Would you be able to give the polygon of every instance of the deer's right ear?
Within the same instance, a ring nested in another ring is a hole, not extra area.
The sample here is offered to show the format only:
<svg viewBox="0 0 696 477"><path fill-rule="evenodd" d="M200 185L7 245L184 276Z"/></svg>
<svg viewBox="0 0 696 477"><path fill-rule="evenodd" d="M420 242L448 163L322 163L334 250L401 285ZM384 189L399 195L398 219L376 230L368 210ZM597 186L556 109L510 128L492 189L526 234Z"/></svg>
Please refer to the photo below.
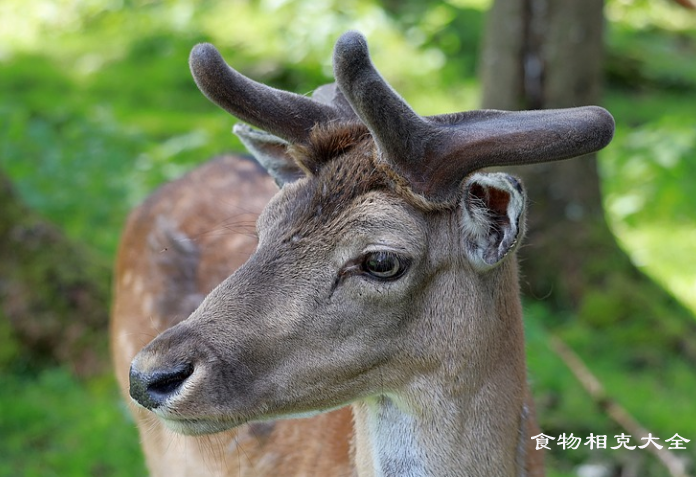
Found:
<svg viewBox="0 0 696 477"><path fill-rule="evenodd" d="M247 149L254 157L267 171L272 176L279 187L303 177L305 174L292 157L287 152L288 143L284 140L272 134L259 130L254 129L244 124L235 124L233 131L240 139Z"/></svg>
<svg viewBox="0 0 696 477"><path fill-rule="evenodd" d="M461 226L464 251L470 262L479 270L486 270L494 267L516 248L524 232L524 214L526 203L524 191L519 180L507 174L501 173L476 173L469 176L464 185L464 192L461 202Z"/></svg>

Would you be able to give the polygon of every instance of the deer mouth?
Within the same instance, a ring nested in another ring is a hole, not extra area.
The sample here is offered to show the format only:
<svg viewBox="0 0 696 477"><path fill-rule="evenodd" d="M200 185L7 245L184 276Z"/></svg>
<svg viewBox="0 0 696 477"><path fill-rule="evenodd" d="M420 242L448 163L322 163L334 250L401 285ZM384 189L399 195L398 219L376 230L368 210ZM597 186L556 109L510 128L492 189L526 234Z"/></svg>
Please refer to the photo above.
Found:
<svg viewBox="0 0 696 477"><path fill-rule="evenodd" d="M153 411L162 422L171 430L179 434L191 436L197 436L218 433L240 426L248 422L246 419L232 418L222 416L218 417L204 417L190 418L174 415L161 409L158 409Z"/></svg>

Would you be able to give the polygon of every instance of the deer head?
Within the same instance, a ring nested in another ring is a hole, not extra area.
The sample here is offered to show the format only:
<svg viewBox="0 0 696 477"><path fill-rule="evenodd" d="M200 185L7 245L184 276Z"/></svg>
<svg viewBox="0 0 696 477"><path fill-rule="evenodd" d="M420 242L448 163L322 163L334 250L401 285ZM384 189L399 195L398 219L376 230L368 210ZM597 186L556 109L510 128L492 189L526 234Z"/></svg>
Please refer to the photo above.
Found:
<svg viewBox="0 0 696 477"><path fill-rule="evenodd" d="M483 110L426 117L417 115L374 69L364 37L352 31L339 38L333 55L336 83L319 88L311 98L270 88L250 80L228 66L212 45L202 44L192 50L190 65L197 85L209 99L249 125L235 125L234 132L282 187L257 221L259 246L248 262L218 286L188 319L160 335L137 355L131 366L131 397L181 434L213 433L254 420L301 416L355 403L356 425L367 439L355 447L387 475L457 475L476 465L481 475L511 475L524 411L525 363L514 251L524 232L525 194L519 181L507 174L476 172L485 167L553 161L597 151L612 139L613 118L601 107L519 112ZM462 456L461 448L472 450L496 441L485 458ZM439 450L426 448L429 438L439 441Z"/></svg>

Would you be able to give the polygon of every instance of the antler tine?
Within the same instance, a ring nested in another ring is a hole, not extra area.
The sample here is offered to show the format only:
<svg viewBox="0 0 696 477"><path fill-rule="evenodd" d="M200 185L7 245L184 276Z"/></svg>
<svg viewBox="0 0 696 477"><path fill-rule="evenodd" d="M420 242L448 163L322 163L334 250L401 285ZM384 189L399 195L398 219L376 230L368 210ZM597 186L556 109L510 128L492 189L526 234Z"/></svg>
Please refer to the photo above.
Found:
<svg viewBox="0 0 696 477"><path fill-rule="evenodd" d="M404 175L409 176L418 168L423 156L424 139L432 129L426 120L414 112L410 107L390 86L380 75L370 60L366 39L359 32L351 31L342 35L336 43L334 51L334 73L338 86L356 113L371 132L383 156Z"/></svg>
<svg viewBox="0 0 696 477"><path fill-rule="evenodd" d="M194 46L189 61L192 74L197 85L207 98L241 120L286 140L291 143L304 142L313 126L318 123L323 123L340 118L340 112L330 105L323 104L301 95L275 89L249 79L228 66L216 48L210 44L205 43Z"/></svg>
<svg viewBox="0 0 696 477"><path fill-rule="evenodd" d="M437 124L442 134L434 135L427 147L432 156L425 158L429 166L427 183L418 191L427 196L443 198L451 194L465 176L475 171L486 167L529 164L567 159L595 152L606 146L612 140L614 129L614 119L608 111L596 105L576 108L512 112L508 111L483 110L432 117L427 120Z"/></svg>
<svg viewBox="0 0 696 477"><path fill-rule="evenodd" d="M613 136L614 124L612 116L602 108L593 106L567 109L516 112L484 110L429 117L422 117L415 113L379 74L371 62L365 37L356 32L348 32L339 38L334 51L334 70L338 86L357 114L370 130L383 158L399 173L408 180L413 191L435 201L447 200L454 195L464 177L477 170L491 166L519 165L560 160L595 152L608 144Z"/></svg>

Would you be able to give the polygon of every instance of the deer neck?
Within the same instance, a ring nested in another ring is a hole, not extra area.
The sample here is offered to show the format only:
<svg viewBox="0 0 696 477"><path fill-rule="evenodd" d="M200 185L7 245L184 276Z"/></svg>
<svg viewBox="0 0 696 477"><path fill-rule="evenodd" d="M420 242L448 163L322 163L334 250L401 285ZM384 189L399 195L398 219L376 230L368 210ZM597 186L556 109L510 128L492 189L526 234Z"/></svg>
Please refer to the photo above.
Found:
<svg viewBox="0 0 696 477"><path fill-rule="evenodd" d="M455 323L461 324L464 329L455 328L455 340L466 340L466 350L459 354L465 358L457 363L454 355L447 358L455 363L444 364L429 374L418 378L397 392L372 397L353 404L355 423L355 456L358 477L404 477L477 476L524 477L524 450L528 440L526 398L527 392L521 311L518 295L502 295L493 298L494 305L484 312L479 311L474 321L467 306L454 306L450 311ZM517 282L517 271L513 265L509 278ZM479 354L478 359L466 359L470 352Z"/></svg>
<svg viewBox="0 0 696 477"><path fill-rule="evenodd" d="M438 410L416 416L396 398L385 396L363 400L353 405L355 424L355 456L358 477L431 477L450 476L454 477L493 476L523 477L525 465L525 448L528 438L526 431L526 409L524 404L520 405L513 419L514 426L506 427L505 432L486 421L494 415L495 409L481 409L478 405L475 412L464 412L458 409Z"/></svg>

